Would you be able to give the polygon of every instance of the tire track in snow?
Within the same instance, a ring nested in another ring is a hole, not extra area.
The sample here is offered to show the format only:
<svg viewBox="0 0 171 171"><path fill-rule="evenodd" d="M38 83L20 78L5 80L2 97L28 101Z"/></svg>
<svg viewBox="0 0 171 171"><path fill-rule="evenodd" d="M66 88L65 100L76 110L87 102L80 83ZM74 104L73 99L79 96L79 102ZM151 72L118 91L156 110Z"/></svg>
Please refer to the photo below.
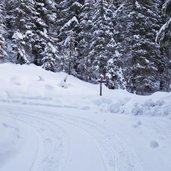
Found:
<svg viewBox="0 0 171 171"><path fill-rule="evenodd" d="M20 169L24 170L25 167L29 167L28 168L27 170L31 168L33 164L35 159L36 159L38 148L38 135L37 131L33 130L31 127L26 124L21 123L21 122L10 117L10 119L14 121L14 123L18 123L16 124L20 127L16 129L18 129L22 132L20 135L22 140L22 144L19 145L21 145L19 149L13 153L12 158L10 156L6 159L8 159L8 164L7 164L1 168L1 171L12 171L13 169L20 170ZM34 144L34 145L31 151L29 150L30 144ZM25 166L22 162L24 157L26 161L27 159L27 162L25 162ZM11 115L5 113L6 115L5 117L7 118ZM28 156L25 156L25 153L24 155L23 151L28 153ZM32 136L33 137L32 140L28 138L28 137ZM33 156L31 161L29 157L29 156ZM23 130L24 128L25 132ZM26 135L24 135L25 133ZM25 136L27 135L27 137ZM25 150L27 151L24 151Z"/></svg>
<svg viewBox="0 0 171 171"><path fill-rule="evenodd" d="M102 125L86 118L70 115L72 116L67 116L60 114L56 114L56 112L52 112L52 111L47 114L47 112L40 111L38 112L32 111L28 113L28 110L24 112L24 116L29 116L31 120L34 120L36 117L42 124L42 120L49 123L50 124L59 124L59 121L69 124L83 130L84 131L88 134L95 140L97 148L98 148L101 153L102 158L106 168L105 171L137 171L137 167L139 171L144 169L140 169L141 167L137 160L135 160L135 155L129 150L124 142L124 138L117 132L112 133ZM33 112L35 114L34 115L29 113ZM22 112L20 115L23 117ZM50 117L50 119L46 119Z"/></svg>
<svg viewBox="0 0 171 171"><path fill-rule="evenodd" d="M47 116L51 115L51 117L54 116L53 122L55 120L59 121L59 119L64 122L75 126L85 131L89 134L96 139L98 148L99 148L103 157L104 162L106 166L107 170L115 170L126 171L124 170L131 171L137 171L137 169L135 163L137 164L139 169L140 169L139 162L135 160L134 154L126 149L126 147L123 143L124 140L119 138L120 136L116 135L119 133L110 135L108 130L103 126L85 118L72 116L66 116L66 117L62 115L54 115L43 113L43 114ZM112 137L112 135L114 140L115 138L115 142L113 142ZM46 121L47 119L43 117ZM79 124L77 123L81 123L81 125ZM92 131L94 131L93 135Z"/></svg>
<svg viewBox="0 0 171 171"><path fill-rule="evenodd" d="M61 144L58 142L55 140L59 140L59 130L62 132L62 135L63 137L60 139L66 139L67 136L63 131L62 129L56 126L54 127L56 128L52 129L52 123L47 124L47 122L40 120L42 121L37 120L36 117L35 117L31 119L25 116L25 114L17 112L18 113L11 112L10 117L13 116L14 119L18 121L26 124L36 131L41 138L41 140L39 140L39 151L37 155L37 158L35 157L29 170L32 171L52 171L57 169L58 167L58 170L63 170L64 165L65 161L63 160L59 160L59 157L66 159L66 154L67 149L64 150L64 154L59 156L57 156L56 157L58 146L58 145L68 142L63 140L61 143ZM56 162L60 162L59 161L64 164L60 164ZM43 152L43 148L45 148L45 152ZM65 134L65 136L64 137L63 135ZM65 147L66 149L66 144ZM40 148L41 145L41 150ZM42 154L45 153L47 154ZM58 129L58 133L57 131ZM53 141L52 139L53 137ZM42 157L43 155L43 159Z"/></svg>
<svg viewBox="0 0 171 171"><path fill-rule="evenodd" d="M110 171L111 168L111 170L113 169L117 171L123 171L127 170L128 171L132 171L143 170L141 167L140 162L134 159L136 159L137 158L135 154L131 151L128 150L126 144L124 143L125 139L119 133L115 131L115 133L110 133L110 131L102 125L86 118L81 117L77 116L78 117L69 116L69 118L62 115L59 117L62 117L64 120L65 122L67 119L67 123L68 121L72 124L76 124L74 125L77 126L83 129L85 129L91 134L96 137L96 138L101 144L102 152L105 153L106 151L106 156L111 156L104 161L106 162ZM78 123L82 123L80 124L78 126ZM94 132L94 134L91 133ZM138 167L135 166L137 165ZM72 119L72 123L71 121Z"/></svg>
<svg viewBox="0 0 171 171"><path fill-rule="evenodd" d="M24 118L31 121L34 119L35 121L35 119L41 123L43 122L47 122L52 125L56 125L57 123L51 120L47 119L43 117L44 118L36 116L34 116L39 114L41 113L36 113L34 114L36 115L29 114L31 113L26 112L28 113L24 112L24 114L23 114L18 114L18 115L17 119L19 117L23 117L23 115L24 115ZM61 119L57 121L61 121L68 124L73 126L77 128L80 128L87 133L87 131L80 127L74 125L65 121L62 121ZM108 170L106 166L104 162L105 171L109 171ZM23 119L22 121L24 121ZM59 125L59 122L58 123ZM89 136L89 133L88 134Z"/></svg>

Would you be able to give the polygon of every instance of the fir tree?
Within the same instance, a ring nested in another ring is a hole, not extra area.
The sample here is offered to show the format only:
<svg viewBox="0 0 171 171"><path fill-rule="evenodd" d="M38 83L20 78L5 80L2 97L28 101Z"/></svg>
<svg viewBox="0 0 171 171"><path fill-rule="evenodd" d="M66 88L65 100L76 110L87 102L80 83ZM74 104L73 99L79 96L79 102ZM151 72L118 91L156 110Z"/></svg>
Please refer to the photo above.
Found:
<svg viewBox="0 0 171 171"><path fill-rule="evenodd" d="M92 30L94 25L92 19L92 18L94 14L94 1L90 0L86 0L84 5L81 10L81 12L79 16L80 22L80 31L78 37L78 44L77 49L78 53L77 57L78 65L76 70L77 74L78 77L84 80L88 81L92 78L90 78L91 72L91 68L92 66L91 61L89 57L90 50L92 37Z"/></svg>
<svg viewBox="0 0 171 171"><path fill-rule="evenodd" d="M7 56L6 49L6 44L5 37L7 33L6 34L5 19L5 6L4 1L1 1L0 8L0 63L5 62Z"/></svg>
<svg viewBox="0 0 171 171"><path fill-rule="evenodd" d="M59 19L57 22L59 26L58 28L59 30L58 39L59 39L58 43L58 47L59 47L61 53L60 54L62 57L63 69L70 74L72 74L71 73L75 75L75 68L77 68L77 63L72 61L76 61L76 54L77 40L77 36L79 32L79 21L78 17L80 13L84 1L80 0L74 1L76 0L63 0L59 5L59 10L58 15L59 13ZM72 56L72 60L71 58Z"/></svg>
<svg viewBox="0 0 171 171"><path fill-rule="evenodd" d="M171 59L170 54L171 56L171 49L170 51L171 47L171 0L166 0L164 4L163 3L162 12L164 19L165 17L165 22L160 29L158 33L156 39L156 43L157 41L160 45L163 55L164 56L168 59L168 62L166 63L169 69L169 74L170 82L171 84Z"/></svg>
<svg viewBox="0 0 171 171"><path fill-rule="evenodd" d="M106 69L107 62L110 58L111 56L110 49L107 48L108 44L112 42L113 38L113 31L112 12L110 8L110 3L105 0L98 0L94 5L94 15L92 19L92 23L94 24L92 29L92 33L93 35L91 41L90 52L88 56L92 65L90 72L91 73L92 73L90 77L93 79L97 79L101 73L102 74L105 76L107 72Z"/></svg>
<svg viewBox="0 0 171 171"><path fill-rule="evenodd" d="M7 16L6 23L8 30L8 41L9 45L8 46L10 47L8 53L12 58L10 59L14 62L22 64L25 63L29 63L30 60L31 62L32 43L30 37L30 35L34 35L33 31L36 27L35 26L34 17L36 14L33 1L31 0L27 0L29 1L24 0L18 1L20 0L15 1L11 0L12 1L6 1L6 6Z"/></svg>
<svg viewBox="0 0 171 171"><path fill-rule="evenodd" d="M111 0L114 5L115 5L116 9L120 7L122 4L124 0Z"/></svg>
<svg viewBox="0 0 171 171"><path fill-rule="evenodd" d="M166 59L161 55L159 47L155 42L154 38L159 27L159 19L158 21L159 11L160 11L157 5L154 1L145 2L141 0L137 1L126 1L120 10L118 11L116 16L117 18L116 34L117 46L120 56L121 65L123 69L124 75L127 85L127 91L134 92L138 94L147 94L152 93L159 90L168 90L168 81L167 74Z"/></svg>
<svg viewBox="0 0 171 171"><path fill-rule="evenodd" d="M8 61L21 64L28 63L33 63L53 72L62 70L68 73L85 80L95 82L99 75L103 74L107 81L106 85L110 88L125 88L129 91L139 94L149 94L158 91L167 91L169 88L169 76L168 69L171 51L170 52L171 43L170 39L171 31L171 21L170 16L171 2L168 0L164 3L162 11L165 17L161 16L161 0L148 0L150 1L139 0L75 0L2 0L0 7L0 58L1 62ZM163 17L166 23L160 28ZM159 32L155 41L156 34L159 29Z"/></svg>
<svg viewBox="0 0 171 171"><path fill-rule="evenodd" d="M8 16L7 20L7 24L9 31L8 38L10 43L10 47L9 55L13 57L15 62L22 64L32 62L35 64L41 66L42 64L46 70L47 60L42 59L50 54L54 54L55 49L54 45L55 43L54 38L54 34L51 34L53 31L48 28L51 28L55 21L54 16L55 7L49 1L35 0L36 1L28 0L23 0L19 1L11 1L7 2L6 7L7 12ZM50 70L54 71L55 65L54 61L56 57L56 54L48 60L50 64L54 63L54 66ZM51 48L47 45L50 44L53 46L53 52L49 52ZM46 65L42 62L46 61Z"/></svg>

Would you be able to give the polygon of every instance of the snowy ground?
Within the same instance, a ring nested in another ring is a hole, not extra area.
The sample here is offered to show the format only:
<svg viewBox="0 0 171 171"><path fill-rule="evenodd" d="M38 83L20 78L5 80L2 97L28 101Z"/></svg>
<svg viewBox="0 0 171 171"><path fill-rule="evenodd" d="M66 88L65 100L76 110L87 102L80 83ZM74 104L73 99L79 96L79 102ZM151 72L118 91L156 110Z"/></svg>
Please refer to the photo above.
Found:
<svg viewBox="0 0 171 171"><path fill-rule="evenodd" d="M105 88L103 97L99 97L98 93L99 89L98 85L93 85L79 80L71 76L68 76L64 73L53 73L45 71L33 65L29 66L23 66L8 64L2 64L0 67L0 162L0 171L171 171L171 150L170 146L171 142L171 93L156 93L151 96L138 96L119 90L112 91ZM67 82L63 82L67 76Z"/></svg>

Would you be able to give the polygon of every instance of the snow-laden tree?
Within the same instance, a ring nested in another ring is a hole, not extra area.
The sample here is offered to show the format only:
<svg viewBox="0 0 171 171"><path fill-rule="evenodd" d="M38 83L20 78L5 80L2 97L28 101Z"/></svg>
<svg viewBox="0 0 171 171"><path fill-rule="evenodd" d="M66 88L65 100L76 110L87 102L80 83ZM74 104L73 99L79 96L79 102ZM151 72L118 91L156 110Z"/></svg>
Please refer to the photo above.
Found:
<svg viewBox="0 0 171 171"><path fill-rule="evenodd" d="M167 64L169 69L170 84L171 82L171 0L166 0L164 4L163 5L162 9L162 13L165 19L165 22L160 29L156 37L156 42L158 42L159 43L162 50L163 56L165 56L168 60Z"/></svg>
<svg viewBox="0 0 171 171"><path fill-rule="evenodd" d="M8 31L8 55L10 56L10 60L14 62L22 64L31 62L33 60L31 55L32 51L32 40L29 35L35 33L33 33L36 28L35 23L34 17L37 15L34 4L35 3L31 0L8 0L10 1L6 1L6 12L7 14L6 23Z"/></svg>
<svg viewBox="0 0 171 171"><path fill-rule="evenodd" d="M116 16L116 23L115 31L116 29L115 39L117 43L117 49L120 55L120 60L121 66L123 70L125 81L126 79L126 86L128 91L137 93L138 94L147 94L152 93L156 91L163 90L168 90L168 72L166 64L167 60L161 55L159 47L157 43L155 43L155 36L159 27L160 22L159 18L160 14L159 4L155 1L148 1L148 2L141 0L133 0L131 1L125 1L122 7L117 11Z"/></svg>
<svg viewBox="0 0 171 171"><path fill-rule="evenodd" d="M22 33L18 30L15 32L14 33L12 37L12 47L14 52L16 56L16 63L21 64L29 63L29 61L28 61L24 46L25 44L24 38Z"/></svg>
<svg viewBox="0 0 171 171"><path fill-rule="evenodd" d="M91 73L90 77L92 80L98 78L100 74L106 75L107 71L106 70L107 61L111 58L111 55L110 48L107 48L108 44L115 41L111 41L113 40L113 31L114 33L113 26L113 12L110 5L110 2L109 2L105 0L99 0L94 3L94 10L93 8L94 14L92 18L93 28L91 29L92 35L90 47L90 51L87 57L88 57L92 66L91 65L90 72Z"/></svg>
<svg viewBox="0 0 171 171"><path fill-rule="evenodd" d="M48 27L47 22L47 14L46 1L44 0L35 0L35 6L37 14L35 17L35 23L36 27L34 41L33 45L34 63L37 65L43 65L43 61L45 60L42 60L44 56L47 56L43 53L48 52L45 50L49 38L48 35L48 30L47 32Z"/></svg>
<svg viewBox="0 0 171 171"><path fill-rule="evenodd" d="M42 65L42 56L41 55L45 48L45 45L52 40L54 45L55 43L54 35L55 21L57 20L55 16L55 11L56 4L49 0L44 1L22 0L6 0L6 4L5 4L7 16L6 21L6 27L8 34L7 45L8 43L8 54L13 62L22 63L28 62L28 60L38 65Z"/></svg>
<svg viewBox="0 0 171 171"><path fill-rule="evenodd" d="M68 33L67 37L63 43L62 53L60 53L62 56L61 61L62 59L62 65L63 71L67 72L70 76L70 74L77 76L76 73L76 66L78 61L76 59L77 55L77 51L76 46L77 42L76 37L77 39L77 34L75 33L71 30L72 31L68 31Z"/></svg>
<svg viewBox="0 0 171 171"><path fill-rule="evenodd" d="M55 59L56 51L52 44L49 42L46 46L44 50L41 55L42 55L43 59L42 57L42 63L43 63L42 67L47 70L54 71L55 71L55 61L56 63Z"/></svg>
<svg viewBox="0 0 171 171"><path fill-rule="evenodd" d="M8 53L11 57L14 62L22 64L31 62L37 65L43 65L45 60L43 60L44 57L54 53L54 49L58 49L55 46L55 40L56 42L55 35L57 38L57 34L54 34L54 28L51 27L54 25L56 18L55 5L52 1L48 0L11 0L6 2L6 6L7 16L6 23L8 30L8 41L9 51ZM51 59L53 60L49 63L53 63L56 58L56 54L47 61ZM53 47L53 52L50 52L49 43L51 43ZM54 66L49 70L54 70Z"/></svg>
<svg viewBox="0 0 171 171"><path fill-rule="evenodd" d="M4 1L1 1L0 8L0 63L1 63L5 61L7 56L6 49L6 42L5 38L6 34L5 17L5 6Z"/></svg>
<svg viewBox="0 0 171 171"><path fill-rule="evenodd" d="M77 63L76 62L76 55L77 39L80 27L79 24L79 19L78 17L79 15L84 2L85 1L79 0L62 0L58 7L59 11L58 12L58 17L59 17L57 22L59 31L58 38L58 46L60 51L60 55L63 57L61 59L64 66L63 69L70 74L74 74Z"/></svg>
<svg viewBox="0 0 171 171"><path fill-rule="evenodd" d="M124 1L125 0L111 0L111 1L115 6L117 10L120 6L121 6Z"/></svg>
<svg viewBox="0 0 171 171"><path fill-rule="evenodd" d="M163 13L166 17L168 20L171 16L171 0L166 0L164 4L163 3L162 11Z"/></svg>
<svg viewBox="0 0 171 171"><path fill-rule="evenodd" d="M171 52L170 30L171 16L171 2L168 0L164 3L162 11L166 20L164 25L160 28L162 23L161 8L161 0L67 0L1 0L0 9L0 56L1 62L5 60L21 64L28 63L33 63L51 71L58 71L62 70L88 81L95 81L101 73L105 76L108 88L126 88L128 91L140 94L146 94L161 90L168 90L168 65ZM156 33L157 37L155 42Z"/></svg>
<svg viewBox="0 0 171 171"><path fill-rule="evenodd" d="M122 69L120 63L120 58L121 54L118 52L117 47L116 41L115 41L113 36L110 41L107 45L106 48L107 56L109 56L109 60L107 61L106 68L106 78L107 82L106 84L109 88L114 89L125 89L125 81L123 75ZM116 11L120 8L122 4L120 3L123 1L115 1L109 5L110 13L110 20L113 21L112 26L113 24L113 29L111 29L114 36L116 34L115 25L116 27L116 20L115 15Z"/></svg>
<svg viewBox="0 0 171 171"><path fill-rule="evenodd" d="M106 70L107 70L106 77L107 82L106 83L107 87L109 87L111 89L125 89L126 87L126 83L124 78L122 69L119 60L120 62L119 58L121 57L121 53L120 55L119 53L116 49L116 42L114 42L108 47L113 49L110 51L114 53L111 54L111 58L107 61Z"/></svg>
<svg viewBox="0 0 171 171"><path fill-rule="evenodd" d="M55 71L57 70L56 65L57 67L58 57L58 52L56 43L57 41L57 33L55 30L55 24L57 19L56 8L57 3L56 1L46 0L35 0L35 7L37 15L34 17L34 21L36 28L34 32L34 34L32 46L32 52L34 56L34 64L39 65L48 70Z"/></svg>
<svg viewBox="0 0 171 171"><path fill-rule="evenodd" d="M92 18L94 14L94 3L96 3L92 0L85 0L84 6L82 8L79 16L80 24L80 30L78 36L77 52L78 52L77 56L77 60L78 64L76 69L77 75L80 78L84 80L88 81L90 80L91 70L92 65L91 61L89 57L91 43L92 37L92 30L94 25L92 19Z"/></svg>
<svg viewBox="0 0 171 171"><path fill-rule="evenodd" d="M110 71L115 67L113 63L112 65L106 62L109 60L114 57L113 56L115 49L114 51L115 42L113 38L114 31L113 27L114 23L114 18L113 13L116 8L112 2L103 1L99 1L95 2L95 1L86 0L79 17L80 19L80 25L79 40L77 48L78 50L78 55L77 59L79 63L77 70L77 76L82 79L89 81L96 79L97 79L100 74L108 75L106 76L108 82L107 87L108 85L111 89L112 88L111 83L114 84L112 80L108 79L111 79L113 74L108 72L110 67ZM103 66L103 71L99 71L98 67L101 62L101 69ZM102 63L103 58L105 58L104 63ZM109 64L110 66L107 65Z"/></svg>

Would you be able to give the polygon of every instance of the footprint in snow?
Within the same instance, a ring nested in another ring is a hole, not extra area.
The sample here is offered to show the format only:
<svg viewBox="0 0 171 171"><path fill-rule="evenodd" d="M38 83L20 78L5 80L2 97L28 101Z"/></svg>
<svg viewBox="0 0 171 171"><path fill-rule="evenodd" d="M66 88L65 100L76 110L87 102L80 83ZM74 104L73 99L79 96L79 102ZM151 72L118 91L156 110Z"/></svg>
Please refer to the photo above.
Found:
<svg viewBox="0 0 171 171"><path fill-rule="evenodd" d="M5 123L2 123L3 127L9 128L8 127L10 126Z"/></svg>
<svg viewBox="0 0 171 171"><path fill-rule="evenodd" d="M159 147L159 143L156 141L151 141L150 143L150 147L153 148L155 148Z"/></svg>

